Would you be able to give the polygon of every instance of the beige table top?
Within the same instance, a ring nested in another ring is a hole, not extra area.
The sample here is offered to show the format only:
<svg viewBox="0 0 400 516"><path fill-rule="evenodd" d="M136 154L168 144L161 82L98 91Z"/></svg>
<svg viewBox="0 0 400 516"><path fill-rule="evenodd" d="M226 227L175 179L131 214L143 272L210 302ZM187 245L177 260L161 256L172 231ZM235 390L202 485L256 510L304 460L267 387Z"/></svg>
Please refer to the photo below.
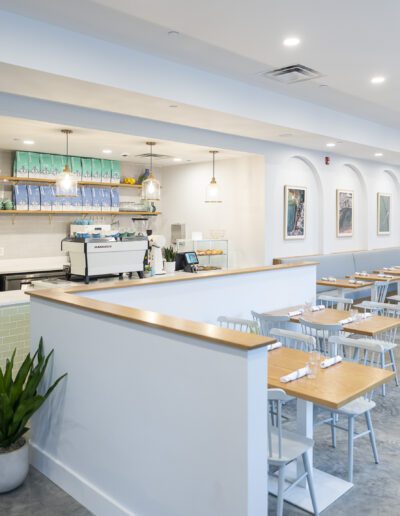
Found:
<svg viewBox="0 0 400 516"><path fill-rule="evenodd" d="M372 286L373 282L366 280L361 284L350 283L350 278L339 278L334 281L330 280L317 280L317 285L322 286L327 286L335 288L357 289Z"/></svg>
<svg viewBox="0 0 400 516"><path fill-rule="evenodd" d="M386 274L394 276L400 276L400 269L391 268L389 269L379 269L374 272Z"/></svg>
<svg viewBox="0 0 400 516"><path fill-rule="evenodd" d="M372 316L370 318L347 324L343 326L343 331L356 334L372 337L396 327L400 325L400 319L383 316ZM298 323L301 318L313 323L330 325L337 324L342 320L347 318L351 315L349 311L327 308L324 310L313 312L308 312L301 315L297 315L290 318L291 322ZM270 315L286 315L290 312L303 308L303 304L286 308L266 313Z"/></svg>
<svg viewBox="0 0 400 516"><path fill-rule="evenodd" d="M331 408L337 409L349 402L389 381L394 376L394 372L349 362L342 362L328 368L319 370L316 378L312 379L306 377L287 383L280 382L281 377L302 367L308 362L308 353L286 348L279 348L268 353L268 387L273 388L281 388L289 395Z"/></svg>
<svg viewBox="0 0 400 516"><path fill-rule="evenodd" d="M351 276L348 277L367 281L377 282L388 281L393 281L393 280L397 281L397 278L395 277L391 274L387 274L388 278L384 278L380 277L377 273L368 273L368 276L357 274L355 274Z"/></svg>

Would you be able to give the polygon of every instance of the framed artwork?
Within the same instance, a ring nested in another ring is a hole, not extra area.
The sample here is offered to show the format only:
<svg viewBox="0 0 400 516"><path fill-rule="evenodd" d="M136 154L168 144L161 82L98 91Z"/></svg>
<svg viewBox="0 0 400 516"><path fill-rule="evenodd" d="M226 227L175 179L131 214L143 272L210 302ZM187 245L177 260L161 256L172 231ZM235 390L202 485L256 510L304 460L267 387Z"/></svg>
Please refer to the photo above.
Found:
<svg viewBox="0 0 400 516"><path fill-rule="evenodd" d="M284 207L285 211L284 230L284 239L305 239L306 208L306 187L299 187L285 186L284 193Z"/></svg>
<svg viewBox="0 0 400 516"><path fill-rule="evenodd" d="M349 190L337 190L336 203L336 215L337 237L351 237L353 234L353 219L354 221L353 212L354 192Z"/></svg>
<svg viewBox="0 0 400 516"><path fill-rule="evenodd" d="M391 194L379 193L377 195L377 231L378 235L389 235L391 230L390 223L391 225Z"/></svg>

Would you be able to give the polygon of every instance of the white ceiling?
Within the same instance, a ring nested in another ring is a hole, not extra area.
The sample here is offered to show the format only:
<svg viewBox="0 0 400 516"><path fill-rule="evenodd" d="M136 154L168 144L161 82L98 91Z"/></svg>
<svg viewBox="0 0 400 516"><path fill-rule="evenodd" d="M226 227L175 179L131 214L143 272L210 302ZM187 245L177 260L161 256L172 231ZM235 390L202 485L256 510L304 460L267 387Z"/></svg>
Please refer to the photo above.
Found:
<svg viewBox="0 0 400 516"><path fill-rule="evenodd" d="M196 2L185 0L70 0L64 3L51 0L37 0L30 2L23 0L0 0L1 8L137 49L168 57L177 61L215 71L292 96L304 99L394 127L400 127L400 72L398 65L400 2L396 0L337 0L333 2L310 0L224 0ZM323 74L323 78L312 82L284 85L258 77L261 71L296 63L300 63L315 69ZM302 39L301 46L294 48L282 47L282 38L294 34ZM384 85L374 86L369 83L371 76L383 74L388 78ZM167 36L170 30L180 31L180 36L174 37Z"/></svg>
<svg viewBox="0 0 400 516"><path fill-rule="evenodd" d="M76 127L67 127L74 130L69 139L69 154L74 155L117 160L147 165L150 161L145 158L136 158L137 155L149 152L149 148L146 144L146 138ZM37 152L60 154L65 154L65 137L60 131L63 126L36 121L7 117L0 117L0 149L9 150L25 150ZM162 140L155 140L157 145L153 147L153 152L170 156L170 158L153 160L156 166L161 167L183 164L189 162L200 162L211 161L210 149L205 147ZM247 154L219 149L218 159L238 158ZM24 145L23 140L33 140L35 145ZM103 154L102 149L111 149L113 154ZM121 153L130 153L129 157L122 157ZM179 158L183 161L177 162L172 158Z"/></svg>

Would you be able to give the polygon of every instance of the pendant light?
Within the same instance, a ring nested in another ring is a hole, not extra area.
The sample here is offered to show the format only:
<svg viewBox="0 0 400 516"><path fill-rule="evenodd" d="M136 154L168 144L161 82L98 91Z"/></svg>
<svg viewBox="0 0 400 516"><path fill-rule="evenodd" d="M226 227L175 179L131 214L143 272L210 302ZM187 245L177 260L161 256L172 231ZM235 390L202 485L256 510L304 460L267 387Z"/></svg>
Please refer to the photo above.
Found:
<svg viewBox="0 0 400 516"><path fill-rule="evenodd" d="M142 199L149 201L156 201L160 200L160 194L161 188L160 183L153 174L153 146L157 143L153 142L146 142L146 145L150 145L150 173L148 178L143 181L142 186Z"/></svg>
<svg viewBox="0 0 400 516"><path fill-rule="evenodd" d="M68 163L69 159L69 135L72 134L72 130L66 129L62 129L61 132L66 135L66 162L62 173L57 177L56 182L56 196L69 197L76 197L78 194L78 181L74 178Z"/></svg>
<svg viewBox="0 0 400 516"><path fill-rule="evenodd" d="M209 184L207 185L205 203L221 203L219 187L216 181L215 176L215 155L219 152L215 150L210 151L213 157L212 166L212 178Z"/></svg>

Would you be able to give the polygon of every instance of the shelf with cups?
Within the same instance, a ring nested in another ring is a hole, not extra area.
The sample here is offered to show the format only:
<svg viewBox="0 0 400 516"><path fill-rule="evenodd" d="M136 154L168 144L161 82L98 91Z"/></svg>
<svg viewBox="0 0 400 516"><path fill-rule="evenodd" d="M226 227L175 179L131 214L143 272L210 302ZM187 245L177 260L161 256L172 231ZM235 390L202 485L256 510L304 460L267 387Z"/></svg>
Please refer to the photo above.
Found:
<svg viewBox="0 0 400 516"><path fill-rule="evenodd" d="M49 184L55 184L56 179L50 179L34 178L24 177L4 176L0 176L0 183L3 183L3 185L19 183L20 182L28 183ZM123 183L93 182L95 181L78 181L79 185L93 186L110 187L121 187L126 188L141 189L142 185Z"/></svg>
<svg viewBox="0 0 400 516"><path fill-rule="evenodd" d="M161 214L161 212L135 211L63 211L41 210L0 210L0 216L11 216L13 225L15 221L15 216L27 215L28 216L38 216L36 215L48 216L50 225L51 224L53 216L65 216L82 215L90 217L91 216L110 216L114 217L123 216L156 216Z"/></svg>

